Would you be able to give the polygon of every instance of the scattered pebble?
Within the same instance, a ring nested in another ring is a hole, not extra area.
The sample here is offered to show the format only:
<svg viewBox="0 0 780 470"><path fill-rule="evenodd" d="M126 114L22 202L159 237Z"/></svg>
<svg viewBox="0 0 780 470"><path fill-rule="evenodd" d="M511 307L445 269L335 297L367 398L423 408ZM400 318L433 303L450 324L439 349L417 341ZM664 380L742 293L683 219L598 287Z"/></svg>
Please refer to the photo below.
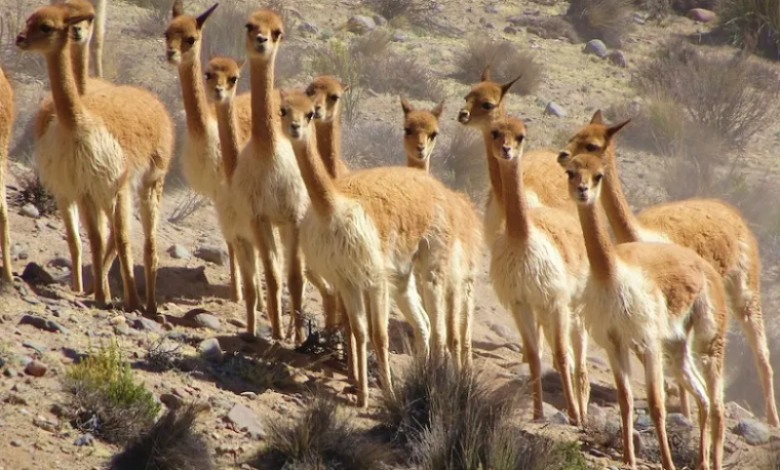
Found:
<svg viewBox="0 0 780 470"><path fill-rule="evenodd" d="M195 252L194 255L198 258L208 262L211 262L219 266L224 266L227 264L228 256L227 250L222 247L207 245L199 247Z"/></svg>
<svg viewBox="0 0 780 470"><path fill-rule="evenodd" d="M179 244L174 244L167 250L170 256L175 259L179 259L186 260L191 259L192 255L185 247Z"/></svg>
<svg viewBox="0 0 780 470"><path fill-rule="evenodd" d="M74 445L79 447L88 446L93 446L94 444L94 436L88 433L79 436L75 439L74 444Z"/></svg>
<svg viewBox="0 0 780 470"><path fill-rule="evenodd" d="M217 361L221 360L223 356L223 352L219 343L218 339L214 338L210 338L202 341L199 345L198 350L201 356L205 359L209 361Z"/></svg>
<svg viewBox="0 0 780 470"><path fill-rule="evenodd" d="M40 217L40 212L37 207L30 203L26 203L20 210L20 214L28 217L36 219Z"/></svg>
<svg viewBox="0 0 780 470"><path fill-rule="evenodd" d="M598 39L594 39L587 42L583 49L583 53L595 55L601 58L607 57L608 53L607 47L604 42Z"/></svg>
<svg viewBox="0 0 780 470"><path fill-rule="evenodd" d="M707 23L713 22L718 16L712 11L702 8L695 8L689 11L688 17L696 22Z"/></svg>
<svg viewBox="0 0 780 470"><path fill-rule="evenodd" d="M25 373L31 376L36 377L41 377L45 375L48 369L48 366L40 361L34 360L28 364L25 368Z"/></svg>
<svg viewBox="0 0 780 470"><path fill-rule="evenodd" d="M19 325L29 325L42 330L50 332L68 334L68 330L55 321L31 314L24 314L19 323Z"/></svg>
<svg viewBox="0 0 780 470"><path fill-rule="evenodd" d="M50 285L56 283L55 279L42 267L36 263L32 262L27 264L21 276L24 281L31 285Z"/></svg>
<svg viewBox="0 0 780 470"><path fill-rule="evenodd" d="M623 51L615 50L610 53L607 57L610 63L618 67L623 68L628 68L628 62Z"/></svg>
<svg viewBox="0 0 780 470"><path fill-rule="evenodd" d="M747 443L754 446L768 443L771 437L768 427L763 423L757 420L749 418L745 418L740 420L736 426L732 430L733 433L744 438Z"/></svg>
<svg viewBox="0 0 780 470"><path fill-rule="evenodd" d="M547 115L552 115L561 118L567 116L567 111L561 106L554 102L549 102L546 107L544 114Z"/></svg>
<svg viewBox="0 0 780 470"><path fill-rule="evenodd" d="M377 25L373 18L363 15L356 15L348 19L347 26L347 30L352 33L356 34L361 35L365 34L375 29Z"/></svg>
<svg viewBox="0 0 780 470"><path fill-rule="evenodd" d="M254 412L246 406L241 404L235 404L228 413L226 417L227 422L230 423L237 432L247 432L253 439L260 439L264 438L266 433Z"/></svg>
<svg viewBox="0 0 780 470"><path fill-rule="evenodd" d="M147 331L157 333L163 333L164 331L163 327L158 323L151 319L144 317L140 317L135 319L133 323L133 327L138 330L143 331Z"/></svg>

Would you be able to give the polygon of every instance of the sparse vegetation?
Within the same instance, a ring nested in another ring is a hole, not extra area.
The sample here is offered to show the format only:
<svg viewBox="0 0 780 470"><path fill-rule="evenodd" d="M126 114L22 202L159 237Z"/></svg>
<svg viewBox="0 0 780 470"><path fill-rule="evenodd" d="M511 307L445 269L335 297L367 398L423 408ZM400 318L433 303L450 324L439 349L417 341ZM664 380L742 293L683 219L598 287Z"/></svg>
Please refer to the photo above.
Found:
<svg viewBox="0 0 780 470"><path fill-rule="evenodd" d="M432 9L435 2L431 0L362 0L362 3L367 6L387 20L392 20L398 17L404 16L412 20L419 16L427 15Z"/></svg>
<svg viewBox="0 0 780 470"><path fill-rule="evenodd" d="M567 16L577 30L583 40L601 39L610 47L621 47L624 39L633 24L630 18L632 7L632 0L570 0Z"/></svg>
<svg viewBox="0 0 780 470"><path fill-rule="evenodd" d="M329 398L319 394L310 397L303 411L296 419L268 420L268 445L256 458L258 468L273 470L304 470L327 469L352 470L371 470L383 468L383 462L388 460L390 456L389 450L383 445L373 442L354 427L346 413Z"/></svg>
<svg viewBox="0 0 780 470"><path fill-rule="evenodd" d="M149 370L160 372L171 370L176 368L182 358L179 345L168 340L164 336L149 344L145 358Z"/></svg>
<svg viewBox="0 0 780 470"><path fill-rule="evenodd" d="M774 0L722 0L717 5L720 29L734 45L745 48L750 52L755 52L780 61L780 3Z"/></svg>
<svg viewBox="0 0 780 470"><path fill-rule="evenodd" d="M136 438L121 452L112 458L109 470L210 470L214 468L211 459L209 448L205 439L193 429L197 416L200 411L196 405L189 405L181 409L168 411L153 427Z"/></svg>
<svg viewBox="0 0 780 470"><path fill-rule="evenodd" d="M352 168L357 168L392 165L405 165L401 125L399 116L399 122L396 126L385 122L361 122L344 129L343 142L343 157Z"/></svg>
<svg viewBox="0 0 780 470"><path fill-rule="evenodd" d="M167 221L176 224L180 223L210 203L209 199L196 193L190 189L187 188L183 190L179 196L179 201L169 217Z"/></svg>
<svg viewBox="0 0 780 470"><path fill-rule="evenodd" d="M239 353L233 353L228 356L214 369L215 373L225 379L233 380L237 379L241 381L253 391L257 393L262 393L270 389L290 384L291 372L285 364L267 356L254 357Z"/></svg>
<svg viewBox="0 0 780 470"><path fill-rule="evenodd" d="M482 136L478 132L461 127L455 128L442 147L441 153L448 159L446 163L447 167L452 170L453 186L465 191L474 199L479 198L487 190L489 183L487 165L485 159L485 149Z"/></svg>
<svg viewBox="0 0 780 470"><path fill-rule="evenodd" d="M484 38L470 40L468 45L457 57L457 72L455 77L464 83L472 83L478 79L486 66L491 65L492 79L499 82L507 82L521 76L509 92L521 95L532 94L538 86L543 76L542 66L535 60L533 55L520 49L517 43L508 40L494 41Z"/></svg>
<svg viewBox="0 0 780 470"><path fill-rule="evenodd" d="M136 382L129 365L123 360L121 352L116 343L112 342L108 346L102 347L69 369L64 379L64 385L69 394L70 403L66 409L75 427L112 443L125 443L153 424L155 418L160 410L160 405L155 399L154 395L141 384Z"/></svg>
<svg viewBox="0 0 780 470"><path fill-rule="evenodd" d="M20 207L26 204L31 204L37 208L41 216L49 216L57 214L57 205L55 199L47 189L43 186L37 173L32 170L24 169L16 172L15 176L19 185L18 191L12 193L10 198L13 204Z"/></svg>
<svg viewBox="0 0 780 470"><path fill-rule="evenodd" d="M564 38L573 43L579 42L580 38L572 24L565 19L565 17L559 16L554 16L550 17L524 17L522 21L514 22L518 26L525 26L528 32L536 35L544 39L555 39Z"/></svg>

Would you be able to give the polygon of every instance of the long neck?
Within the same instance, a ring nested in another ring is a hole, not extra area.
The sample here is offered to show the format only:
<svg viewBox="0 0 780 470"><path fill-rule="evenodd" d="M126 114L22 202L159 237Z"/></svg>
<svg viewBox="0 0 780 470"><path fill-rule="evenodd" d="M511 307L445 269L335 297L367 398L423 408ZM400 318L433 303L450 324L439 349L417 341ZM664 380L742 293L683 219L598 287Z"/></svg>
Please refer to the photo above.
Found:
<svg viewBox="0 0 780 470"><path fill-rule="evenodd" d="M206 130L208 115L208 105L202 79L199 49L193 53L195 58L191 61L179 65L179 74L182 91L182 96L187 120L188 132L201 136L205 134Z"/></svg>
<svg viewBox="0 0 780 470"><path fill-rule="evenodd" d="M318 153L316 138L316 133L313 133L307 142L299 142L294 145L294 149L303 180L310 198L313 210L319 215L324 217L328 217L332 215L334 211L337 192L334 182L326 169L321 157Z"/></svg>
<svg viewBox="0 0 780 470"><path fill-rule="evenodd" d="M339 167L338 163L341 157L341 130L338 116L334 116L332 121L315 124L317 148L327 171L332 178L339 178Z"/></svg>
<svg viewBox="0 0 780 470"><path fill-rule="evenodd" d="M514 164L499 165L498 162L495 162L499 168L503 189L503 202L505 210L507 235L512 238L525 240L529 237L531 223L529 218L527 202L525 196L522 186L522 166L517 158Z"/></svg>
<svg viewBox="0 0 780 470"><path fill-rule="evenodd" d="M231 99L224 103L217 106L217 117L221 152L223 167L223 171L228 182L231 181L236 168L239 149L237 122L237 118L234 109L234 100Z"/></svg>
<svg viewBox="0 0 780 470"><path fill-rule="evenodd" d="M610 224L613 230L618 243L635 242L640 240L640 224L634 215L629 205L623 192L616 165L614 153L614 144L610 144L606 150L605 161L605 175L603 182L602 194L600 198Z"/></svg>
<svg viewBox="0 0 780 470"><path fill-rule="evenodd" d="M503 196L504 192L503 188L501 172L498 161L494 158L494 154L492 146L492 138L489 130L485 129L483 133L485 146L489 177L493 195L499 203L503 203Z"/></svg>
<svg viewBox="0 0 780 470"><path fill-rule="evenodd" d="M71 46L71 51L70 55L77 88L79 95L84 95L87 88L87 81L89 74L89 43L84 44L80 43L73 43Z"/></svg>
<svg viewBox="0 0 780 470"><path fill-rule="evenodd" d="M578 212L582 228L592 275L601 280L606 281L615 277L616 266L616 255L612 244L609 238L606 227L601 219L601 215L596 204L585 205L578 205Z"/></svg>
<svg viewBox="0 0 780 470"><path fill-rule="evenodd" d="M274 70L275 56L267 61L255 59L250 60L252 131L252 136L265 145L272 146L274 145L278 123L278 110L274 110Z"/></svg>
<svg viewBox="0 0 780 470"><path fill-rule="evenodd" d="M76 116L83 111L83 106L78 95L78 90L74 79L70 55L69 41L66 39L66 43L58 50L46 55L47 68L49 76L49 80L58 120L62 126L72 129L76 127Z"/></svg>

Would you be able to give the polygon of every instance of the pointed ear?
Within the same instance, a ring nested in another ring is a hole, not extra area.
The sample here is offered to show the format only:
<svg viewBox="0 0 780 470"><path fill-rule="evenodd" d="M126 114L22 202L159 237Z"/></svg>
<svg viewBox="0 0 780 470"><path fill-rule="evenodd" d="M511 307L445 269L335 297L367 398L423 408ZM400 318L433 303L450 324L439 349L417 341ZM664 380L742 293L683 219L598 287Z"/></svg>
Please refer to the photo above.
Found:
<svg viewBox="0 0 780 470"><path fill-rule="evenodd" d="M216 8L218 7L219 3L216 3L199 15L196 19L196 21L198 29L201 29L203 25Z"/></svg>
<svg viewBox="0 0 780 470"><path fill-rule="evenodd" d="M79 23L83 21L92 21L95 15L92 13L87 14L67 17L66 21L65 21L68 26L71 26Z"/></svg>
<svg viewBox="0 0 780 470"><path fill-rule="evenodd" d="M172 17L175 18L184 14L182 0L174 0L174 2L172 6Z"/></svg>
<svg viewBox="0 0 780 470"><path fill-rule="evenodd" d="M278 92L279 94L280 100L280 104L284 101L288 94L286 89L284 88L280 88Z"/></svg>
<svg viewBox="0 0 780 470"><path fill-rule="evenodd" d="M237 66L240 71L246 63L246 59L241 59L237 61Z"/></svg>
<svg viewBox="0 0 780 470"><path fill-rule="evenodd" d="M446 99L440 102L436 107L431 110L431 112L437 119L440 118L440 117L443 112Z"/></svg>
<svg viewBox="0 0 780 470"><path fill-rule="evenodd" d="M481 76L481 81L485 82L486 81L490 81L491 79L491 64L488 64L484 69Z"/></svg>
<svg viewBox="0 0 780 470"><path fill-rule="evenodd" d="M594 113L594 114L590 122L590 124L602 124L604 123L602 113L600 109Z"/></svg>
<svg viewBox="0 0 780 470"><path fill-rule="evenodd" d="M345 92L349 91L351 87L347 84L341 83L342 91Z"/></svg>
<svg viewBox="0 0 780 470"><path fill-rule="evenodd" d="M503 98L512 86L521 78L522 78L522 74L511 81L501 85L501 97Z"/></svg>
<svg viewBox="0 0 780 470"><path fill-rule="evenodd" d="M405 115L409 113L414 110L414 109L408 101L402 96L400 97L401 105L401 106Z"/></svg>
<svg viewBox="0 0 780 470"><path fill-rule="evenodd" d="M631 119L630 118L625 121L619 124L612 126L607 129L607 138L610 139L619 131L631 121Z"/></svg>

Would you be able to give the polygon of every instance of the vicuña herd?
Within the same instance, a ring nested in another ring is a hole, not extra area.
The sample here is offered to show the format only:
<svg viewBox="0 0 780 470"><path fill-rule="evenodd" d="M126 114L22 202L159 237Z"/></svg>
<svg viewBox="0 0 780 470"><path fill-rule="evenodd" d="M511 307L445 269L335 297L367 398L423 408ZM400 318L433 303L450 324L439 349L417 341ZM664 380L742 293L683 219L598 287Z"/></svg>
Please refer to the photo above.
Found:
<svg viewBox="0 0 780 470"><path fill-rule="evenodd" d="M489 65L467 95L457 121L482 132L491 186L482 221L466 195L450 189L430 174L430 158L437 140L444 102L429 110L416 109L401 96L406 166L351 170L341 158L341 104L350 86L331 76L316 76L306 89L274 89L275 62L283 52L284 25L277 11L257 9L245 21L245 40L251 92L236 94L244 63L227 57L212 57L203 72L201 62L203 30L217 3L198 16L185 14L180 0L175 0L165 33L166 59L178 69L187 124L181 164L191 188L213 200L218 222L229 249L231 299L246 304L248 337L255 336L257 310L269 314L274 341L285 339L282 322L282 270L285 266L291 321L287 335L304 342L303 299L307 281L320 290L327 329L343 328L349 340L350 377L358 384L358 407L369 405L368 343L373 344L385 393L392 393L388 330L391 297L414 330L416 354L449 354L457 367L470 367L475 280L486 248L490 251L490 277L499 300L514 316L533 379L533 418L543 419L541 368L542 334L551 347L572 424L585 425L590 391L587 362L588 337L606 351L615 379L622 420L625 463L635 466L629 357L632 351L644 365L650 414L659 438L663 468L674 469L665 427L664 360L679 384L683 413L689 416L687 393L693 395L699 410L701 468L722 469L724 429L723 370L727 308L738 318L754 352L765 396L767 421L779 424L761 307L758 242L737 210L719 199L695 199L659 204L634 216L622 192L615 159L615 136L627 122L608 127L598 111L559 153L548 149L526 150L526 124L505 114L505 97L514 82L493 82ZM129 229L132 194L137 192L144 235L145 314L156 315L157 225L164 181L173 153L172 119L158 98L142 88L114 84L100 78L105 0L98 0L99 16L88 0L71 0L37 8L15 40L19 49L44 55L52 89L35 118L36 160L41 181L56 199L65 228L72 261L74 292L84 292L79 218L87 232L91 248L95 299L100 306L110 303L107 269L119 254L126 311L143 309L134 278ZM12 279L9 232L4 180L14 111L12 89L0 71L0 225L4 282ZM88 75L93 28L96 36L96 78ZM262 294L258 258L263 267L267 299ZM604 214L616 238L611 241Z"/></svg>

